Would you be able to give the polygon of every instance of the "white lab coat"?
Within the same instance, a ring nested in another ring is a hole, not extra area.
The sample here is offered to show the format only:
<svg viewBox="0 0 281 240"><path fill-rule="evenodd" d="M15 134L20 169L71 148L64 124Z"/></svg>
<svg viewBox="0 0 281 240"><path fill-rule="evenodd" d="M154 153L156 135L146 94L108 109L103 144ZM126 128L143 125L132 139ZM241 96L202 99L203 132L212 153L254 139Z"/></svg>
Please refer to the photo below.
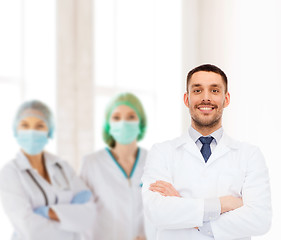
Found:
<svg viewBox="0 0 281 240"><path fill-rule="evenodd" d="M257 147L244 143L236 141L224 134L206 164L197 146L187 133L183 136L174 140L154 145L149 152L142 180L143 182L143 197L145 214L155 225L158 229L157 236L157 240L208 240L212 239L221 240L249 240L253 236L264 234L269 229L271 222L271 202L268 170L265 164L264 158ZM215 198L226 195L242 196L244 204L244 206L233 211L223 214L216 220L210 222L214 237L207 236L193 228L203 226L204 206L204 199ZM157 180L163 180L171 183L183 198L175 197L165 197L148 189L150 184Z"/></svg>
<svg viewBox="0 0 281 240"><path fill-rule="evenodd" d="M86 231L92 224L94 219L95 207L92 201L85 204L70 204L71 200L76 193L88 189L84 183L75 174L71 167L65 162L60 160L58 157L44 151L45 164L50 178L51 184L50 184L40 176L36 170L32 168L28 160L22 152L19 152L15 159L6 164L0 173L0 195L4 210L14 226L15 233L11 239L16 240L77 240L81 239L82 232ZM47 219L33 212L34 209L45 205L46 201L42 192L31 176L27 172L28 169L43 189L47 197L50 206L55 212L60 220L59 222Z"/></svg>
<svg viewBox="0 0 281 240"><path fill-rule="evenodd" d="M94 196L97 207L97 217L92 229L85 237L85 239L90 240L132 240L139 236L144 236L144 231L143 208L141 196L141 178L143 171L145 160L147 153L142 147L139 151L139 155L137 163L134 168L133 173L130 179L126 178L125 174L117 163L105 148L97 152L84 157L81 172L81 177L92 191Z"/></svg>

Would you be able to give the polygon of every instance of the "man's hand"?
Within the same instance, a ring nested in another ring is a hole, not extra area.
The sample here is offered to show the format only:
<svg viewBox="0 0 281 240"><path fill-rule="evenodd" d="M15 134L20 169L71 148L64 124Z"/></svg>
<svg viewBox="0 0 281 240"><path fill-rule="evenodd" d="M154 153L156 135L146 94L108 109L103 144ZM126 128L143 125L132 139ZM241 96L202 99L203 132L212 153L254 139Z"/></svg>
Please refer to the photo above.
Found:
<svg viewBox="0 0 281 240"><path fill-rule="evenodd" d="M243 206L243 202L242 198L238 197L228 196L224 196L219 198L220 199L221 207L221 213L223 213L234 210Z"/></svg>
<svg viewBox="0 0 281 240"><path fill-rule="evenodd" d="M156 181L156 182L151 184L149 190L154 191L152 192L157 192L164 196L172 196L181 197L179 193L177 191L173 186L173 185L167 182L163 181Z"/></svg>
<svg viewBox="0 0 281 240"><path fill-rule="evenodd" d="M139 236L134 239L135 240L146 240L146 238L142 236Z"/></svg>

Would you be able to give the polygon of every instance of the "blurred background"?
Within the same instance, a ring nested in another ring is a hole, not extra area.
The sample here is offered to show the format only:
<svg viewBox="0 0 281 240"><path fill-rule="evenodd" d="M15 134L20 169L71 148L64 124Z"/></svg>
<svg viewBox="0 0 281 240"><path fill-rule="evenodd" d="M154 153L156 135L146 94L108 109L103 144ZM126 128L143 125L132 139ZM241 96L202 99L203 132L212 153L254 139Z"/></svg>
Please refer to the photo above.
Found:
<svg viewBox="0 0 281 240"><path fill-rule="evenodd" d="M281 1L275 0L126 0L0 0L0 98L1 120L0 129L1 167L15 156L18 148L12 132L12 122L16 109L23 100L37 99L42 100L50 106L56 117L56 137L48 144L48 150L58 154L66 160L78 171L82 155L105 146L101 133L106 105L115 94L126 91L136 94L142 101L148 117L147 135L140 145L149 149L153 143L176 137L186 131L190 124L189 114L183 103L183 95L185 91L185 80L187 72L196 66L205 63L209 63L219 66L229 77L229 91L231 95L231 105L225 110L223 123L225 131L235 138L255 144L260 146L266 158L271 177L273 212L273 224L269 233L256 239L269 240L279 237L281 222L281 195L280 190L281 174L279 138L281 134L281 115L276 105L280 101L281 81ZM1 239L9 239L12 229L0 206Z"/></svg>

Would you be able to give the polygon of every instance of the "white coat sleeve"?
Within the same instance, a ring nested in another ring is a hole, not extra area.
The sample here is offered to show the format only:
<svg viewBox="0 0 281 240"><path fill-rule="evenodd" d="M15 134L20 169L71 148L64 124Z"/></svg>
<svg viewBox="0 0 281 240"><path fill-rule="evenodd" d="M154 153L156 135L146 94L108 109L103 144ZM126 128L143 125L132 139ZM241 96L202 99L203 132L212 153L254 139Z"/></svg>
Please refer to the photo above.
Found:
<svg viewBox="0 0 281 240"><path fill-rule="evenodd" d="M95 205L93 201L93 196L88 203L82 204L58 204L49 206L54 210L58 217L60 221L60 228L67 231L77 232L82 233L89 229L93 224L95 216L96 210ZM71 187L72 192L73 190L73 196L79 192L83 190L90 190L82 180L76 175L74 171L66 162L63 166L65 172L67 173L68 179L70 179Z"/></svg>
<svg viewBox="0 0 281 240"><path fill-rule="evenodd" d="M95 159L84 157L82 160L82 164L80 169L79 174L80 177L86 185L91 191L93 194L93 201L96 202L97 200L97 195L95 192L95 184L97 183L93 177L92 171L94 170L94 165L92 165L93 162L91 161Z"/></svg>
<svg viewBox="0 0 281 240"><path fill-rule="evenodd" d="M23 239L36 240L41 239L39 240L57 239L57 230L59 227L59 223L46 219L41 216L34 213L29 198L25 192L20 180L18 173L12 165L8 165L3 168L0 174L0 195L2 204L5 212L12 223L15 229L21 234Z"/></svg>
<svg viewBox="0 0 281 240"><path fill-rule="evenodd" d="M89 162L90 162L90 159L87 159L87 157L84 157L82 160L82 165L80 169L79 174L80 177L87 186L87 187L91 189L92 192L95 196L94 189L90 176L92 174L89 172L92 168L92 167Z"/></svg>
<svg viewBox="0 0 281 240"><path fill-rule="evenodd" d="M211 225L214 237L217 240L229 240L265 234L270 229L272 215L271 206L271 199L269 179L268 170L265 163L264 157L258 148L255 148L249 157L245 180L242 190L243 205L242 207L230 212L222 214L216 221L212 221Z"/></svg>
<svg viewBox="0 0 281 240"><path fill-rule="evenodd" d="M93 195L93 200L97 208L97 197L95 193L95 184L99 184L99 182L96 182L94 176L93 177L94 172L95 168L94 170L92 163L91 165L93 159L92 157L88 158L89 157L84 157L82 160L82 165L81 165L79 173L80 177L87 186L92 191ZM86 232L85 232L83 236L85 240L91 240L95 238L94 235L96 235L94 231L95 231L97 223L95 222L93 224L92 222L92 227ZM95 221L100 221L99 220L99 216L97 213L95 216Z"/></svg>
<svg viewBox="0 0 281 240"><path fill-rule="evenodd" d="M170 183L173 185L171 170L168 163L169 159L171 162L173 155L173 151L174 151L168 143L163 143L165 144L154 145L148 154L142 180L143 183L142 192L145 214L158 229L178 229L198 227L203 225L204 207L204 199L199 199L175 197L165 197L158 193L150 191L149 188L150 184L155 182L158 180L162 180Z"/></svg>

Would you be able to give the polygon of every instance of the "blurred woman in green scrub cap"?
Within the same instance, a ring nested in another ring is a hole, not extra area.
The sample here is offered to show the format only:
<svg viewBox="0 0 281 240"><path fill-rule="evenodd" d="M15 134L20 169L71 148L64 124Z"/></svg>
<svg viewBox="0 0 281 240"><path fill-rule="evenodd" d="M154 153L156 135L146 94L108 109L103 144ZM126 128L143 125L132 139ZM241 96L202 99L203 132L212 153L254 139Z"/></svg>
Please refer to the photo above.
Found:
<svg viewBox="0 0 281 240"><path fill-rule="evenodd" d="M91 231L84 239L91 240L101 239L106 240L141 240L145 239L143 210L141 194L141 178L147 153L145 149L138 147L138 141L144 138L146 127L146 116L142 105L139 99L134 95L130 93L122 93L114 98L107 107L105 115L105 121L103 131L103 138L108 147L84 157L81 172L81 176L93 193L97 206L96 220Z"/></svg>

